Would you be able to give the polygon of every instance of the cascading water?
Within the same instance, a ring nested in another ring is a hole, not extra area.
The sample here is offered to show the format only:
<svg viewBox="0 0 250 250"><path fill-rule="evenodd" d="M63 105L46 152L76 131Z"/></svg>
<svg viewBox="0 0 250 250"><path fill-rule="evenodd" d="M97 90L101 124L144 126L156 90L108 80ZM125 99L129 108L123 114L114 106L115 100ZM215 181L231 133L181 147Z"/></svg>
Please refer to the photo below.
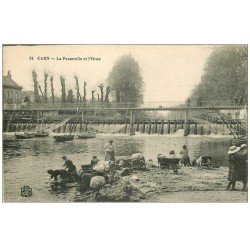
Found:
<svg viewBox="0 0 250 250"><path fill-rule="evenodd" d="M94 130L98 133L110 134L114 133L119 134L128 134L132 131L146 134L172 134L176 133L184 128L184 122L174 122L172 121L170 122L137 123L132 125L132 130L130 124L92 124L70 123L62 124L62 125L51 130L55 125L54 123L44 124L46 123L9 123L8 127L6 132L34 132L42 130L50 130L55 133L81 133L90 130ZM214 134L223 135L227 135L231 134L230 130L226 124L219 124L211 123L207 124L193 123L188 123L187 126L190 135L207 135ZM230 126L232 131L241 131L241 124L232 124L228 126Z"/></svg>

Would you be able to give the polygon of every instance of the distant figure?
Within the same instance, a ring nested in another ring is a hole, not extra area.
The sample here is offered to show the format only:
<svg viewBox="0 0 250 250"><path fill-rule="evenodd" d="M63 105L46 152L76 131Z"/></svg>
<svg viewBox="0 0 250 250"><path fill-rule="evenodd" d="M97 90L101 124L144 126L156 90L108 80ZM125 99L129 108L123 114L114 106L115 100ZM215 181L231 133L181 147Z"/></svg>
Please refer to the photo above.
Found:
<svg viewBox="0 0 250 250"><path fill-rule="evenodd" d="M176 154L175 154L174 150L170 150L169 154L171 158L176 158Z"/></svg>
<svg viewBox="0 0 250 250"><path fill-rule="evenodd" d="M153 160L151 159L149 159L146 165L146 167L152 168L150 167L157 167L153 164Z"/></svg>
<svg viewBox="0 0 250 250"><path fill-rule="evenodd" d="M181 164L182 162L185 166L189 166L187 165L191 166L190 158L188 154L188 150L186 145L184 145L180 153L182 155L181 160Z"/></svg>
<svg viewBox="0 0 250 250"><path fill-rule="evenodd" d="M66 168L69 173L73 173L76 172L76 168L72 161L65 156L62 157L62 158L65 162L63 166L64 167Z"/></svg>
<svg viewBox="0 0 250 250"><path fill-rule="evenodd" d="M191 102L190 97L187 101L187 106L190 107L191 106Z"/></svg>
<svg viewBox="0 0 250 250"><path fill-rule="evenodd" d="M240 149L240 147L232 146L229 148L228 155L229 169L228 176L228 180L229 182L226 189L229 190L232 185L232 190L236 190L235 186L237 179L237 171L239 162L239 158L236 154Z"/></svg>
<svg viewBox="0 0 250 250"><path fill-rule="evenodd" d="M211 162L212 157L211 156L207 156L201 155L196 161L195 159L196 164L198 167L198 169L202 169L200 168L204 167L202 168L206 167L207 169L211 169L213 168L213 164Z"/></svg>
<svg viewBox="0 0 250 250"><path fill-rule="evenodd" d="M198 164L198 169L202 168L201 167L202 161L202 156L200 156L196 161L197 166Z"/></svg>
<svg viewBox="0 0 250 250"><path fill-rule="evenodd" d="M95 156L93 156L91 160L91 165L93 166L97 164L100 160Z"/></svg>
<svg viewBox="0 0 250 250"><path fill-rule="evenodd" d="M81 168L78 173L78 176L82 177L83 174L88 173L92 173L93 171L93 167L90 165L81 165Z"/></svg>
<svg viewBox="0 0 250 250"><path fill-rule="evenodd" d="M105 161L115 161L115 156L114 147L113 140L111 140L104 145L105 155Z"/></svg>

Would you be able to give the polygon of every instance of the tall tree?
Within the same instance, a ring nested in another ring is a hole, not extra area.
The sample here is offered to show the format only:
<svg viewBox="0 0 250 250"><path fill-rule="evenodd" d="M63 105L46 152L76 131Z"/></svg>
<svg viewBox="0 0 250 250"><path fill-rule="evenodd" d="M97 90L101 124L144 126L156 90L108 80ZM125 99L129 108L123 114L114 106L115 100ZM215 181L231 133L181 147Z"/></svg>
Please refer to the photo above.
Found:
<svg viewBox="0 0 250 250"><path fill-rule="evenodd" d="M53 76L51 76L50 79L51 87L52 101L53 105L55 102L54 90L53 81Z"/></svg>
<svg viewBox="0 0 250 250"><path fill-rule="evenodd" d="M34 86L34 99L35 103L40 103L41 101L41 99L39 95L38 84L37 75L35 71L35 70L32 71L32 75Z"/></svg>
<svg viewBox="0 0 250 250"><path fill-rule="evenodd" d="M197 102L198 99L200 99L208 105L224 105L229 103L234 104L234 99L243 99L243 105L247 100L247 53L247 45L228 45L226 46L219 46L214 49L212 53L208 59L204 70L205 72L201 79L200 83L194 89L190 98L192 102Z"/></svg>
<svg viewBox="0 0 250 250"><path fill-rule="evenodd" d="M65 84L65 80L63 76L60 76L61 88L62 96L61 97L61 101L62 103L66 103L66 91Z"/></svg>
<svg viewBox="0 0 250 250"><path fill-rule="evenodd" d="M101 96L100 98L102 103L103 103L104 99L104 84L99 84L98 86L100 90Z"/></svg>
<svg viewBox="0 0 250 250"><path fill-rule="evenodd" d="M110 86L107 86L106 89L105 98L105 102L108 103L109 101L109 95L111 91L110 88Z"/></svg>
<svg viewBox="0 0 250 250"><path fill-rule="evenodd" d="M81 99L79 87L78 77L75 75L74 77L76 82L76 86L77 96L77 103L79 103Z"/></svg>
<svg viewBox="0 0 250 250"><path fill-rule="evenodd" d="M46 72L44 75L44 100L47 104L48 99L47 88L47 83L48 75Z"/></svg>
<svg viewBox="0 0 250 250"><path fill-rule="evenodd" d="M131 55L125 55L117 59L114 65L111 72L109 74L108 79L108 83L115 97L117 102L121 101L122 102L130 102L132 105L137 106L143 102L143 96L144 86L143 79L141 75L139 65Z"/></svg>
<svg viewBox="0 0 250 250"><path fill-rule="evenodd" d="M44 98L44 94L43 93L40 85L38 85L38 87L42 97L43 100Z"/></svg>
<svg viewBox="0 0 250 250"><path fill-rule="evenodd" d="M68 89L67 102L69 103L73 103L74 101L73 91L71 88L69 91Z"/></svg>
<svg viewBox="0 0 250 250"><path fill-rule="evenodd" d="M91 91L92 99L91 99L93 103L95 99L94 95L95 91L95 90L93 90Z"/></svg>
<svg viewBox="0 0 250 250"><path fill-rule="evenodd" d="M84 82L84 88L83 101L86 102L86 90L87 82Z"/></svg>

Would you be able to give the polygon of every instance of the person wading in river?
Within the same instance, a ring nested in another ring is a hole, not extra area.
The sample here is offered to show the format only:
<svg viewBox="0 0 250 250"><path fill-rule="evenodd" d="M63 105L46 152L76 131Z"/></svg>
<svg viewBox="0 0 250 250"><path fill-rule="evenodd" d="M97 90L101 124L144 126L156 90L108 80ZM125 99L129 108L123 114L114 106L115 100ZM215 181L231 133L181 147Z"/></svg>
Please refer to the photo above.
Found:
<svg viewBox="0 0 250 250"><path fill-rule="evenodd" d="M105 161L115 161L115 156L114 147L113 140L111 140L104 145L105 155Z"/></svg>
<svg viewBox="0 0 250 250"><path fill-rule="evenodd" d="M68 173L72 173L76 172L76 168L72 161L65 156L62 157L62 158L65 162L63 166L64 168L68 170Z"/></svg>

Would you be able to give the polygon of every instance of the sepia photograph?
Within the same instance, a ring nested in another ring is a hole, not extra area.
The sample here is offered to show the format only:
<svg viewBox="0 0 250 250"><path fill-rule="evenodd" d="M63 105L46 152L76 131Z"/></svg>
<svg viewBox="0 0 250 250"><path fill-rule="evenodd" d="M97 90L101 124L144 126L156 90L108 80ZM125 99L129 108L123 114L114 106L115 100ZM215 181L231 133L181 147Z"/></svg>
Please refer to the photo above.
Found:
<svg viewBox="0 0 250 250"><path fill-rule="evenodd" d="M167 203L248 203L248 141L247 137L248 93L248 45L243 44L193 45L149 45L132 44L124 45L86 45L76 44L40 45L6 44L1 47L3 52L2 87L2 146L3 203L24 203L120 202Z"/></svg>

